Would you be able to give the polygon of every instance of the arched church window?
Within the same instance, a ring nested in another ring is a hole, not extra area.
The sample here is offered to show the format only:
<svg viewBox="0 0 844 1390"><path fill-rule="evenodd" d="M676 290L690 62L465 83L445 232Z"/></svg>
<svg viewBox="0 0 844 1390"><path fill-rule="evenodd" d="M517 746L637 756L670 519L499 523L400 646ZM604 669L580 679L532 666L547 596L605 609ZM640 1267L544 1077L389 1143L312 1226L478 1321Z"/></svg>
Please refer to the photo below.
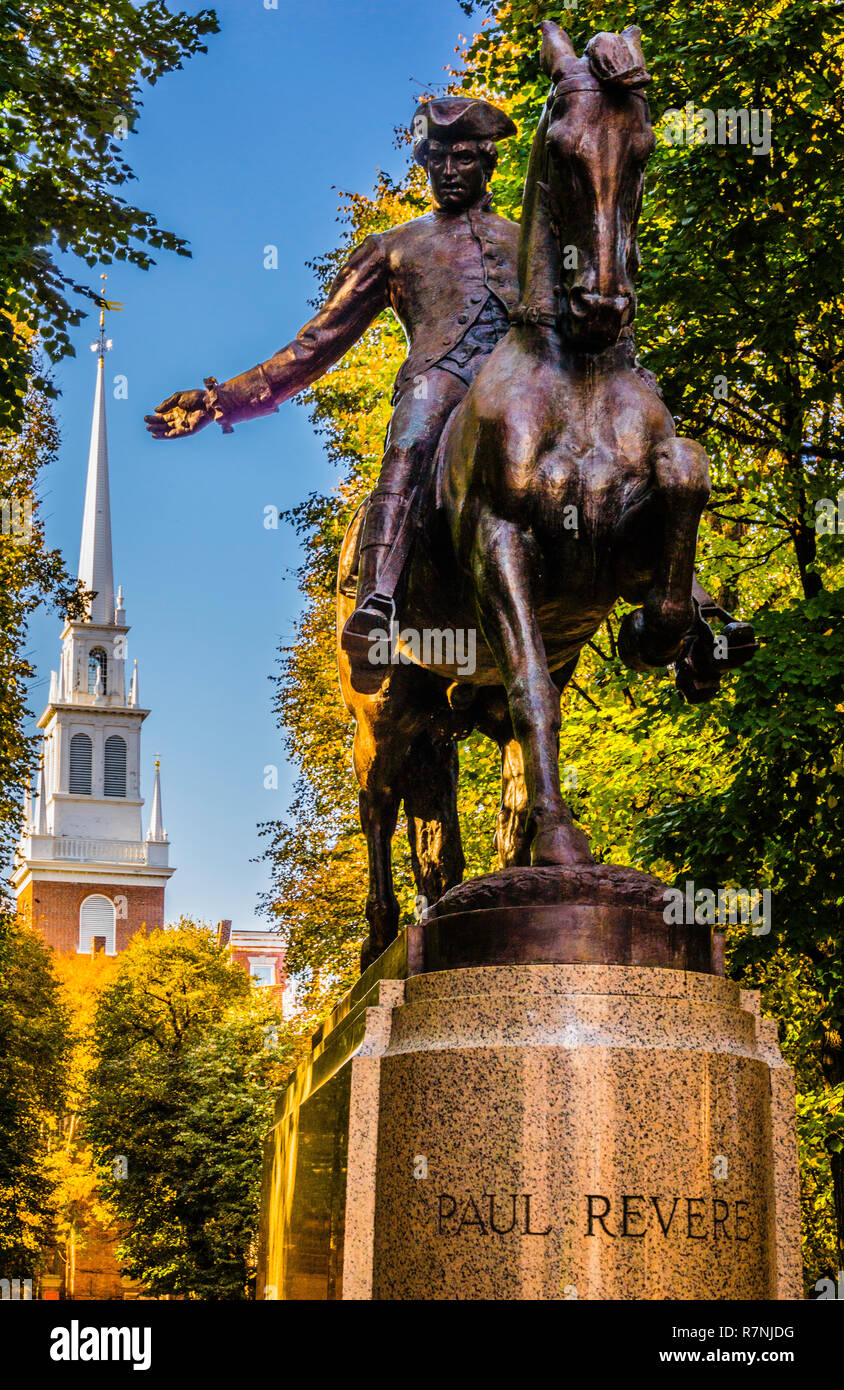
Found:
<svg viewBox="0 0 844 1390"><path fill-rule="evenodd" d="M90 737L83 733L77 733L70 739L70 794L91 794L92 788L92 745Z"/></svg>
<svg viewBox="0 0 844 1390"><path fill-rule="evenodd" d="M127 744L121 736L113 735L106 739L104 751L104 796L126 797Z"/></svg>
<svg viewBox="0 0 844 1390"><path fill-rule="evenodd" d="M86 898L81 904L79 920L79 937L78 952L87 954L93 949L95 938L105 939L105 953L115 955L115 908L113 902L107 897L101 894L94 894Z"/></svg>
<svg viewBox="0 0 844 1390"><path fill-rule="evenodd" d="M106 651L100 647L96 647L89 652L88 675L88 693L96 694L99 689L102 694L107 694L107 682L108 660Z"/></svg>

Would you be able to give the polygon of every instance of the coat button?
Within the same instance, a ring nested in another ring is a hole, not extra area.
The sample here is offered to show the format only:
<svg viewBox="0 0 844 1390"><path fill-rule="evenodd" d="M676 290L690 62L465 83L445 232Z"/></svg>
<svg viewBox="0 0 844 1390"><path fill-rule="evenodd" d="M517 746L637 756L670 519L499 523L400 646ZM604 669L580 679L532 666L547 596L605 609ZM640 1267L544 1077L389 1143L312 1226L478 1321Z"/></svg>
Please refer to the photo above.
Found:
<svg viewBox="0 0 844 1390"><path fill-rule="evenodd" d="M470 302L473 304L477 304L481 302L482 297L478 295L470 296Z"/></svg>
<svg viewBox="0 0 844 1390"><path fill-rule="evenodd" d="M460 324L464 324L468 322L468 317L469 317L467 313L463 313L458 316L457 322Z"/></svg>

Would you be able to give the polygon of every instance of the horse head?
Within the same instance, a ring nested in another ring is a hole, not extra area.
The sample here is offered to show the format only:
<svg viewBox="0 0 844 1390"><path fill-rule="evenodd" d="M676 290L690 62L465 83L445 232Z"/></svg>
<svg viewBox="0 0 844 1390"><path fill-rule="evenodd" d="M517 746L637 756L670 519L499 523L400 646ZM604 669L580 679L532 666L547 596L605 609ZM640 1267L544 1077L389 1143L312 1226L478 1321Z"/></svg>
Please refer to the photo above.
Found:
<svg viewBox="0 0 844 1390"><path fill-rule="evenodd" d="M632 322L636 311L634 280L639 263L636 235L641 206L645 165L656 144L643 89L649 80L637 26L629 27L619 34L598 33L590 40L582 57L578 57L567 35L555 23L544 22L541 65L553 83L537 136L534 165L542 197L537 208L543 208L552 228L558 266L564 336L585 351L598 351L615 343L624 327Z"/></svg>

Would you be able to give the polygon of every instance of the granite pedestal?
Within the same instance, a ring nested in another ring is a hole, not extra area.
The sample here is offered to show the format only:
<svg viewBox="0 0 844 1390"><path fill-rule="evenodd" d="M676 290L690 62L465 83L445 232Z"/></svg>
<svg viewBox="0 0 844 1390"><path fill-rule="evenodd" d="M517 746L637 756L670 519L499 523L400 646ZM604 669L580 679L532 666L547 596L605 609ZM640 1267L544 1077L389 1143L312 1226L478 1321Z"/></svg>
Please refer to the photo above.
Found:
<svg viewBox="0 0 844 1390"><path fill-rule="evenodd" d="M778 1050L774 1023L760 1017L758 997L708 970L646 965L535 963L443 968L404 934L361 980L322 1027L282 1098L266 1149L258 1297L288 1299L385 1299L602 1300L799 1299L802 1295L793 1079Z"/></svg>

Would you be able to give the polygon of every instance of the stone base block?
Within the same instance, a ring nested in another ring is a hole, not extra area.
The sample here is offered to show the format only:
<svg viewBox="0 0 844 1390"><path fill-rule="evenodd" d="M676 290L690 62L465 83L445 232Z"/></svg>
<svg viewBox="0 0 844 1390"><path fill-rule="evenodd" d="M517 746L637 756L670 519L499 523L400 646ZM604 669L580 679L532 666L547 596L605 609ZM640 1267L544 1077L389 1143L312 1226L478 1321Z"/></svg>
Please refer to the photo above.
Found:
<svg viewBox="0 0 844 1390"><path fill-rule="evenodd" d="M438 971L399 979L364 977L321 1030L282 1099L266 1151L259 1290L264 1298L587 1300L799 1299L802 1292L793 1079L777 1048L775 1025L759 1016L758 997L715 975L630 965L509 965Z"/></svg>

